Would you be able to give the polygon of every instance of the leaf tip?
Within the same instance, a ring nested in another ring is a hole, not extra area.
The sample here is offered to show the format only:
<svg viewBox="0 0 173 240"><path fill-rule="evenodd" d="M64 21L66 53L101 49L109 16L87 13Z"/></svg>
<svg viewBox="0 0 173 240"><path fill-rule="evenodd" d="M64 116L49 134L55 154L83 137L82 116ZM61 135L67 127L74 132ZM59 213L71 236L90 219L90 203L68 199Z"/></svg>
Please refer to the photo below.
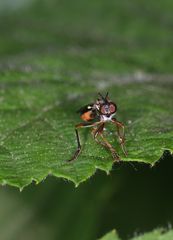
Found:
<svg viewBox="0 0 173 240"><path fill-rule="evenodd" d="M79 185L79 183L75 183L75 187L76 189Z"/></svg>

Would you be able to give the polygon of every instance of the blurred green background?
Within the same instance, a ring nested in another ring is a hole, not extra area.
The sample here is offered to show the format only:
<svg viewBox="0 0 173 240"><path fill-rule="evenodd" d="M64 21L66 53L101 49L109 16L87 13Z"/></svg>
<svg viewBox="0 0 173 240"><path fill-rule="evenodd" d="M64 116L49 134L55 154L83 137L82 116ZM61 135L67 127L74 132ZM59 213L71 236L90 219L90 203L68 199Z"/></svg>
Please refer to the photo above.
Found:
<svg viewBox="0 0 173 240"><path fill-rule="evenodd" d="M126 74L141 72L167 76L172 74L173 36L172 32L173 26L173 2L169 0L162 1L128 0L121 1L105 0L95 1L77 0L73 1L63 0L22 0L1 0L0 5L0 72L2 76L4 72L25 67L26 72L25 59L34 59L35 55L44 56L43 60L50 69L62 63L54 61L56 55L63 61L63 71L71 68L76 71L76 75L81 72L86 72L92 69L104 76L105 72L121 73ZM6 186L0 188L0 240L41 239L89 240L96 239L115 227L122 239L126 239L139 233L145 232L157 227L170 227L173 222L173 192L172 188L173 178L172 172L173 160L169 153L165 153L165 155L153 169L146 165L134 163L134 167L128 163L116 165L109 176L99 171L90 179L76 188L70 182L49 177L39 185L32 184L21 192L14 188ZM67 77L71 74L67 71Z"/></svg>

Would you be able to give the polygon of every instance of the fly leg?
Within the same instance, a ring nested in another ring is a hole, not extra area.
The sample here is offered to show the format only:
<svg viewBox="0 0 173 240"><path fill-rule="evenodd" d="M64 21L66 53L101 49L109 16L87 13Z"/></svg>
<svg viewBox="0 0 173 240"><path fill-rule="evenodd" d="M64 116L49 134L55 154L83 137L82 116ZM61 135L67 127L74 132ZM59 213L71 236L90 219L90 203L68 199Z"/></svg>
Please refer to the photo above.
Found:
<svg viewBox="0 0 173 240"><path fill-rule="evenodd" d="M125 146L125 135L124 128L124 124L118 121L114 118L113 117L112 122L116 125L117 129L118 136L122 150L125 156L127 156L127 152Z"/></svg>
<svg viewBox="0 0 173 240"><path fill-rule="evenodd" d="M93 127L99 124L99 122L94 122L96 123L80 123L75 126L75 130L77 143L77 148L73 156L70 160L68 160L69 162L74 160L77 159L81 152L81 146L78 130L80 128Z"/></svg>
<svg viewBox="0 0 173 240"><path fill-rule="evenodd" d="M120 158L118 154L111 144L107 141L107 140L103 135L104 123L101 123L98 127L98 128L93 130L92 133L95 141L99 144L103 146L111 152L112 156L115 161L120 161ZM98 139L99 135L102 139L102 141L101 141Z"/></svg>

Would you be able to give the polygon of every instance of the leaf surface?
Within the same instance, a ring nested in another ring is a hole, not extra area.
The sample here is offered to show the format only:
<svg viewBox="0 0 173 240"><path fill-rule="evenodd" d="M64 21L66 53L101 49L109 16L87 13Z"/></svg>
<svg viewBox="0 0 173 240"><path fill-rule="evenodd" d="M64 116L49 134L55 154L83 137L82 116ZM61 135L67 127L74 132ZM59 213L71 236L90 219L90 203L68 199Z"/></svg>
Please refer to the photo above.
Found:
<svg viewBox="0 0 173 240"><path fill-rule="evenodd" d="M115 127L107 124L105 134L107 138L114 146L124 161L135 161L148 163L153 165L161 156L165 149L172 151L173 142L172 138L173 132L172 98L173 76L166 74L162 75L159 73L172 72L172 66L169 60L172 47L171 32L165 22L162 27L151 20L151 25L146 20L146 15L142 16L137 24L135 18L131 19L132 14L126 9L126 5L112 1L110 5L103 1L97 6L96 1L92 7L87 1L83 4L78 1L78 6L84 14L76 15L77 10L68 1L57 7L55 2L51 1L53 5L44 2L42 6L37 1L30 9L14 15L1 15L2 35L0 41L0 130L0 183L13 185L21 188L34 181L38 183L49 174L73 181L76 185L92 176L98 168L108 172L112 169L113 162L110 153L93 141L89 129L81 129L80 136L83 150L79 158L73 163L67 163L76 149L76 141L74 129L75 124L82 122L75 111L83 106L96 100L98 91L104 93L109 92L111 99L117 103L118 107L117 119L125 124L126 138L126 145L129 155L125 158L118 143ZM153 11L159 19L171 12L169 4L165 4L165 10L159 7L155 13L155 4L151 5L151 16ZM104 22L100 14L105 9L109 9L110 13ZM134 12L133 16L138 17L139 12L134 1L131 6ZM101 21L104 28L98 28ZM143 9L147 10L147 5L143 4ZM164 45L166 49L158 51ZM115 35L115 21L117 30ZM74 10L69 13L69 8ZM4 27L4 22L9 27ZM122 12L126 13L126 18ZM134 29L130 33L129 29ZM160 38L161 34L165 38Z"/></svg>
<svg viewBox="0 0 173 240"><path fill-rule="evenodd" d="M101 240L119 240L119 237L117 235L115 230L111 231L111 232L106 234L105 236L100 239Z"/></svg>
<svg viewBox="0 0 173 240"><path fill-rule="evenodd" d="M144 234L133 238L130 239L132 240L171 240L173 237L173 231L171 230L168 231L163 233L162 230L158 229L159 230L155 230L151 232L147 233ZM115 231L113 231L107 234L99 240L119 240L119 239Z"/></svg>
<svg viewBox="0 0 173 240"><path fill-rule="evenodd" d="M172 96L172 82L164 82L164 87L162 83L154 81L137 83L132 81L127 83L122 81L119 85L115 80L110 80L108 76L103 89L99 87L99 82L93 79L93 82L76 79L68 78L67 80L63 75L58 79L53 79L53 70L48 79L43 79L40 72L34 80L34 73L28 74L20 72L20 79L12 73L8 73L8 78L1 76L1 80L0 84L1 90L0 133L1 131L0 160L1 165L0 172L1 183L7 183L21 187L27 185L33 180L39 182L49 174L68 179L72 181L77 185L92 175L97 168L110 172L113 162L111 154L93 140L89 129L81 129L79 132L83 149L79 158L73 162L67 162L72 156L77 146L74 129L75 124L81 122L76 110L82 106L93 101L97 98L97 92L101 90L102 92L109 91L111 99L117 103L118 107L117 119L123 122L126 127L126 145L128 152L128 156L124 157L117 139L115 127L108 123L106 127L105 134L107 138L115 147L123 160L128 161L140 161L153 164L159 159L165 149L172 150L173 141L172 138L173 133Z"/></svg>

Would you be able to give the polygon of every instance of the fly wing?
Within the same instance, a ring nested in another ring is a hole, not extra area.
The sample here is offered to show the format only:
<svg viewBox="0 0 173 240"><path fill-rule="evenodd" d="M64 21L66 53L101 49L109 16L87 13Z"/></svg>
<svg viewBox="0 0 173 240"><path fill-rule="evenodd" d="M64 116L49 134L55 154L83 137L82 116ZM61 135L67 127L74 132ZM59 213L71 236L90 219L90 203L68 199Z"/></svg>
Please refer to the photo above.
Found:
<svg viewBox="0 0 173 240"><path fill-rule="evenodd" d="M95 105L93 104L90 104L86 105L79 109L77 112L81 114L80 115L81 119L88 122L93 120L96 119L96 111L93 106Z"/></svg>
<svg viewBox="0 0 173 240"><path fill-rule="evenodd" d="M89 104L87 105L86 105L82 107L78 110L77 109L77 113L81 113L79 114L81 115L89 111L92 111L93 107L94 104Z"/></svg>

